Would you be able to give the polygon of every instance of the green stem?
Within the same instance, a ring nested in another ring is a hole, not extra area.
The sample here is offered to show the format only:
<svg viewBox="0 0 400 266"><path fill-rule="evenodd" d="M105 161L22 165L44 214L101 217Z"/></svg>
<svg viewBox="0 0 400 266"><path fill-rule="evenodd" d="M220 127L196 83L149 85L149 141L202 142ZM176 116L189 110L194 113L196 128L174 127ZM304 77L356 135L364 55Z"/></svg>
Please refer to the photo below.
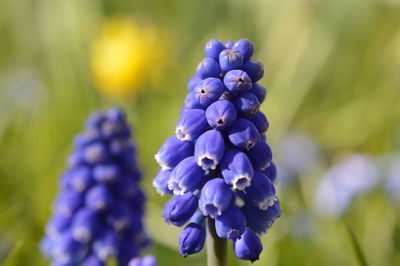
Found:
<svg viewBox="0 0 400 266"><path fill-rule="evenodd" d="M218 237L215 230L215 224L214 220L209 217L208 216L206 220L207 226L207 265L210 266L226 266L227 264L227 241L224 239Z"/></svg>
<svg viewBox="0 0 400 266"><path fill-rule="evenodd" d="M356 237L355 233L354 232L351 228L349 224L346 223L346 227L351 241L353 247L359 264L361 266L366 266L368 265L360 244Z"/></svg>

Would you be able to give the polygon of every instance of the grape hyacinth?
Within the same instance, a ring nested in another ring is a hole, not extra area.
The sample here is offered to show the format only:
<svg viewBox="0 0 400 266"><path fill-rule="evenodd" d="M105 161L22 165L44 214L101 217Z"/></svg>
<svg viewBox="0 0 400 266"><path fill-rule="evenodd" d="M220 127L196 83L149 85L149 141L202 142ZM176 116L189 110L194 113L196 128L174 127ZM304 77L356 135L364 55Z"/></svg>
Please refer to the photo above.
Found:
<svg viewBox="0 0 400 266"><path fill-rule="evenodd" d="M149 244L150 240L145 232L142 219L144 211L145 195L139 185L141 174L136 161L136 148L130 139L131 131L122 110L114 108L106 112L96 112L89 117L86 123L84 132L76 137L73 151L69 158L67 170L62 174L60 183L61 191L54 204L54 213L46 227L46 235L42 242L42 252L52 259L53 265L72 265L95 266L106 265L106 261L112 258L117 261L118 265L136 265L133 260L139 256L140 250ZM139 265L155 265L155 263Z"/></svg>
<svg viewBox="0 0 400 266"><path fill-rule="evenodd" d="M154 157L161 168L153 181L153 185L160 195L169 194L174 196L164 206L163 217L167 223L178 226L186 225L179 237L180 250L182 257L201 251L204 245L206 233L204 222L206 216L215 228L215 237L232 240L237 258L253 261L257 260L262 250L259 235L266 232L281 214L280 206L276 193L274 184L277 172L272 159L272 152L265 135L269 125L267 118L259 109L266 96L266 89L256 82L263 77L263 63L250 60L255 46L248 40L241 40L224 44L212 38L206 45L204 50L206 58L199 63L195 75L188 82L188 91L174 135L168 138Z"/></svg>

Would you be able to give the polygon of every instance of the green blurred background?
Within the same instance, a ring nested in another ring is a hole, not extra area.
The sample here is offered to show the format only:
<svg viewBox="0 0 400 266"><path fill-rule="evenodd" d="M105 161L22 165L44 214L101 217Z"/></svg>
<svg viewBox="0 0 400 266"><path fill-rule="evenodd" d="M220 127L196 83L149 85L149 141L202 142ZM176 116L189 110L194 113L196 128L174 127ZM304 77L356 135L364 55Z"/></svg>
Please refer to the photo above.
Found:
<svg viewBox="0 0 400 266"><path fill-rule="evenodd" d="M51 213L51 203L58 190L58 178L63 169L73 138L81 129L85 118L92 110L117 105L125 107L133 126L141 164L146 174L142 184L148 194L147 229L154 239L153 249L146 252L156 254L160 265L205 265L205 250L186 259L180 257L177 248L179 230L168 225L161 219L161 210L166 198L161 198L150 185L158 169L154 155L165 139L172 134L186 93L186 83L203 56L203 46L208 39L235 40L249 37L256 46L255 59L265 63L265 75L261 83L268 88L268 97L262 108L271 122L267 138L278 157L280 142L291 132L302 132L318 144L320 162L312 170L298 173L294 181L287 185L277 184L284 214L262 239L264 247L261 259L253 265L357 265L362 257L371 265L400 265L400 204L391 200L380 181L371 189L355 197L346 211L336 216L322 216L313 208L315 191L326 169L348 153L363 153L378 159L400 150L400 0L219 0L190 1L186 0L152 1L102 0L1 0L0 5L0 262L9 265L48 265L37 246L44 233L44 225ZM157 43L141 54L149 55L149 60L140 72L139 88L132 88L132 97L113 101L112 92L103 93L96 89L99 85L93 81L91 67L93 42L98 39L104 25L115 18L132 19L151 26L158 36ZM247 265L251 263L236 260L229 247L229 265ZM153 52L162 54L154 60Z"/></svg>

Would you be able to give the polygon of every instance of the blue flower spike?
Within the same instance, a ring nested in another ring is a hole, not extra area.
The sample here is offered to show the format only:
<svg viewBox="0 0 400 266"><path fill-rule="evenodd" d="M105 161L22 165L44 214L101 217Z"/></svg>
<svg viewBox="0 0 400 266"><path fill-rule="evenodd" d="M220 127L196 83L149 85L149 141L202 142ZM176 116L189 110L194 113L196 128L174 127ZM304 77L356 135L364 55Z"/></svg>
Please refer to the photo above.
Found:
<svg viewBox="0 0 400 266"><path fill-rule="evenodd" d="M259 258L262 248L259 236L267 231L281 215L280 203L276 194L277 169L272 160L272 150L267 142L268 120L265 114L259 109L266 97L267 90L259 83L264 74L264 67L262 63L252 59L255 50L252 42L246 39L242 39L236 42L229 41L224 43L215 39L206 42L204 50L205 57L198 65L195 75L190 78L187 85L189 91L185 99L175 131L175 135L167 139L155 156L161 168L153 181L153 185L159 194L173 196L164 206L163 217L167 223L184 228L181 232L179 238L180 255L184 257L200 252L203 248L206 236L205 219L216 229L212 236L231 240L237 258L253 262ZM74 162L86 159L77 153L70 161ZM96 125L103 118L99 117L90 122ZM55 228L62 228L64 221L60 222ZM98 160L102 160L100 151ZM82 142L88 142L83 138Z"/></svg>
<svg viewBox="0 0 400 266"><path fill-rule="evenodd" d="M41 247L42 253L51 259L51 265L64 265L105 266L109 259L114 258L118 265L127 266L130 261L139 255L141 249L147 246L151 242L145 231L143 223L145 196L140 187L140 182L142 175L136 161L136 149L131 140L131 131L126 116L123 111L117 108L113 108L105 112L97 111L86 120L84 132L78 135L74 144L74 150L68 161L68 166L61 176L60 193L54 205L54 213L46 226L46 234L42 240ZM193 144L189 142L183 142L175 138L172 142L173 149L183 151L178 157L167 156L165 160L166 170L162 170L156 183L161 191L165 193L173 193L168 190L167 184L172 168L183 158L185 149L189 150L188 156L193 154ZM176 145L177 141L184 146ZM161 154L166 154L162 149ZM169 146L163 148L168 150Z"/></svg>

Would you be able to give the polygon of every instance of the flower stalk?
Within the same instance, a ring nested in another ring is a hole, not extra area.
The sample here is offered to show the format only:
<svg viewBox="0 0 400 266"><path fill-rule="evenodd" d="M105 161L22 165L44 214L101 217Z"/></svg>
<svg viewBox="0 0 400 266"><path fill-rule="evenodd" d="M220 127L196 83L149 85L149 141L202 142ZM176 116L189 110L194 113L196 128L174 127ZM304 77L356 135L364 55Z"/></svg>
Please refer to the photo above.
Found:
<svg viewBox="0 0 400 266"><path fill-rule="evenodd" d="M206 220L207 226L207 261L207 265L210 266L226 266L227 264L227 240L219 237L216 233L214 219L212 219L208 217Z"/></svg>

